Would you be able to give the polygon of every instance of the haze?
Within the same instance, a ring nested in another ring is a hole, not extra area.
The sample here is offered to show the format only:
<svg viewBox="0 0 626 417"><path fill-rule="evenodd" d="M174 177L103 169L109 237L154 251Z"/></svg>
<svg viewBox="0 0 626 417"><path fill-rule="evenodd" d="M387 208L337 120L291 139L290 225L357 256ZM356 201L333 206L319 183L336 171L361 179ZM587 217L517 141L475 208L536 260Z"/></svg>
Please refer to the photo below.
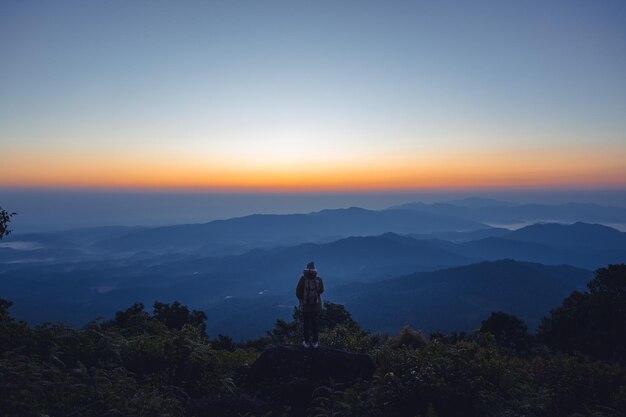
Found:
<svg viewBox="0 0 626 417"><path fill-rule="evenodd" d="M494 198L515 203L530 203L559 204L571 202L592 203L626 208L626 189L566 189L486 190L482 189L462 190L433 190L398 193L391 192L365 193L345 192L335 193L220 193L180 191L116 190L61 190L0 188L1 203L19 213L12 220L13 227L18 233L60 230L74 228L116 225L133 226L150 226L187 223L201 223L214 220L261 213L276 214L307 213L324 209L343 208L355 206L377 210L384 209L394 205L417 201L429 203L477 196ZM624 224L613 225L622 229Z"/></svg>

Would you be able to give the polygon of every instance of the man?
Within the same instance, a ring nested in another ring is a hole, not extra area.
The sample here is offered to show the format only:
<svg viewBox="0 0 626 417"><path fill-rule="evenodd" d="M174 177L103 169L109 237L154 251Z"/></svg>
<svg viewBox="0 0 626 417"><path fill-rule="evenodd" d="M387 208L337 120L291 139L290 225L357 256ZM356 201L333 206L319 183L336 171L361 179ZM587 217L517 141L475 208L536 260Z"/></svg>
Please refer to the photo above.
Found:
<svg viewBox="0 0 626 417"><path fill-rule="evenodd" d="M318 315L322 308L322 304L320 294L324 293L324 288L322 280L317 274L314 262L309 262L300 279L296 288L296 295L300 303L300 310L303 316L303 330L304 336L303 347L308 348L311 346L315 348L319 348L318 333L318 322L317 324Z"/></svg>

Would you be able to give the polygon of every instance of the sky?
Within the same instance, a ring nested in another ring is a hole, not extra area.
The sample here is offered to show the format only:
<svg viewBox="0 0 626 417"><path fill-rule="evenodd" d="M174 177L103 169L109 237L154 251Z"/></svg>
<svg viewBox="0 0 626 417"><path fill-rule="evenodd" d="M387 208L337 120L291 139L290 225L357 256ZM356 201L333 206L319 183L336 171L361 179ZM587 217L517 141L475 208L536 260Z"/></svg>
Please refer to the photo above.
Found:
<svg viewBox="0 0 626 417"><path fill-rule="evenodd" d="M75 1L6 1L0 2L0 187L7 189L149 189L266 192L350 192L464 189L547 188L622 189L626 187L626 6L623 1L406 1L219 1Z"/></svg>

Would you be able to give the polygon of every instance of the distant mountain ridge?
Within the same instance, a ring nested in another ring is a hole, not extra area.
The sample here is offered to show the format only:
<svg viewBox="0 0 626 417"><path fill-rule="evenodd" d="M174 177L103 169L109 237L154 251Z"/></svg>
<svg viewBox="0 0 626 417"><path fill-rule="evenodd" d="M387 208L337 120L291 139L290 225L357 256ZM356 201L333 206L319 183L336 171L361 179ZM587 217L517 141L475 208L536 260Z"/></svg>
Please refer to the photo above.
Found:
<svg viewBox="0 0 626 417"><path fill-rule="evenodd" d="M156 300L165 301L182 300L194 308L205 310L214 321L209 320L210 332L227 332L239 338L252 337L258 329L269 328L275 319L288 317L294 304L293 287L305 264L314 259L326 284L329 300L349 303L350 309L363 316L363 322L384 328L384 322L377 321L378 301L384 308L379 314L393 326L401 319L418 318L413 322L418 328L422 316L432 315L430 323L436 323L439 329L471 330L483 312L483 305L514 312L533 320L559 295L576 288L577 278L607 264L626 262L626 233L598 224L575 222L571 224L538 223L514 230L490 227L482 222L453 215L459 213L512 212L522 206L495 200L473 198L436 205L419 205L435 212L410 209L367 210L356 208L326 210L305 214L277 215L255 215L199 224L188 224L163 227L112 227L72 230L55 233L11 235L0 248L0 295L15 301L15 314L34 323L50 320L61 320L80 325L94 317L108 315L137 301L150 305ZM536 295L520 287L524 275ZM513 280L505 286L498 280L498 276ZM347 284L353 293L343 293L341 287ZM534 298L538 300L537 309L528 303ZM402 281L401 276L420 279ZM390 285L388 291L378 285ZM510 304L520 310L505 308Z"/></svg>
<svg viewBox="0 0 626 417"><path fill-rule="evenodd" d="M471 208L494 207L504 207L513 206L516 204L509 202L490 198L476 197L469 197L467 198L444 201L440 203L456 206Z"/></svg>
<svg viewBox="0 0 626 417"><path fill-rule="evenodd" d="M74 259L45 263L0 263L0 293L16 301L16 312L26 319L36 323L45 320L64 320L80 325L91 317L105 315L112 309L118 309L129 303L140 301L150 304L156 299L167 300L174 296L200 308L216 305L231 296L233 303L248 297L254 303L270 296L281 295L291 291L306 264L313 259L319 265L321 277L328 278L329 287L354 280L369 281L420 271L471 263L476 259L449 252L428 242L388 233L380 236L349 237L326 243L308 243L264 249L254 249L243 254L226 256L168 255L137 256L121 259L113 258L78 262ZM42 308L48 311L42 315Z"/></svg>
<svg viewBox="0 0 626 417"><path fill-rule="evenodd" d="M352 285L338 288L334 292L337 300L344 303L355 319L371 330L395 332L407 323L426 332L435 331L471 330L480 327L480 321L485 319L491 311L506 311L520 317L532 328L539 324L539 320L575 289L582 289L592 276L591 271L567 266L552 266L508 260L485 262L431 272L423 272L369 284Z"/></svg>
<svg viewBox="0 0 626 417"><path fill-rule="evenodd" d="M418 239L391 233L374 236L349 237L325 243L311 243L252 250L243 254L217 257L192 255L170 255L166 258L157 255L95 261L36 264L0 264L1 281L0 292L5 296L16 301L16 312L23 318L34 321L63 319L78 324L93 317L106 315L135 301L151 304L154 300L171 301L182 298L191 306L213 312L220 318L213 328L223 332L227 326L242 325L241 331L232 334L244 338L257 328L265 328L277 317L283 317L293 304L292 288L304 265L314 259L327 286L330 299L336 299L334 287L356 281L360 284L350 284L356 294L363 285L369 288L370 283L416 272L474 264L483 260L499 265L498 260L505 258L517 259L513 263L538 262L559 268L569 263L590 270L611 263L625 262L626 249L596 249L554 246L540 241L543 228L552 229L552 225L537 225L512 232L508 235L458 243L435 239ZM590 241L594 241L605 234L624 236L621 232L598 225L583 225ZM582 225L558 226L549 238L558 240L559 233L566 239L570 228L577 231ZM517 234L536 236L534 242L511 239ZM362 299L372 305L373 300ZM361 307L352 304L357 311Z"/></svg>
<svg viewBox="0 0 626 417"><path fill-rule="evenodd" d="M588 248L593 250L602 249L626 249L626 233L617 230L613 228L598 224L590 224L581 222L577 222L569 225L555 223L530 225L512 232L505 236L511 239L528 242L533 242L564 247L575 247Z"/></svg>
<svg viewBox="0 0 626 417"><path fill-rule="evenodd" d="M534 224L502 235L463 242L446 248L447 251L468 257L489 260L495 260L507 258L531 262L538 262L550 265L567 264L583 268L594 269L612 263L626 262L626 233L598 224L579 223L570 225L556 224Z"/></svg>
<svg viewBox="0 0 626 417"><path fill-rule="evenodd" d="M207 246L224 245L241 243L252 244L273 244L298 243L328 238L330 236L354 236L377 235L388 232L404 234L409 233L428 233L440 231L469 231L488 227L479 222L436 213L422 213L411 210L389 210L375 211L353 207L346 209L324 210L307 214L273 215L254 215L200 224L192 224L150 228L132 231L97 243L98 247L111 250L159 250L198 249Z"/></svg>
<svg viewBox="0 0 626 417"><path fill-rule="evenodd" d="M605 206L587 203L570 203L550 205L546 204L518 204L489 199L472 198L463 200L452 200L447 202L433 203L416 202L393 206L392 209L403 209L414 210L427 213L436 213L492 224L516 224L538 222L576 222L626 224L626 208Z"/></svg>

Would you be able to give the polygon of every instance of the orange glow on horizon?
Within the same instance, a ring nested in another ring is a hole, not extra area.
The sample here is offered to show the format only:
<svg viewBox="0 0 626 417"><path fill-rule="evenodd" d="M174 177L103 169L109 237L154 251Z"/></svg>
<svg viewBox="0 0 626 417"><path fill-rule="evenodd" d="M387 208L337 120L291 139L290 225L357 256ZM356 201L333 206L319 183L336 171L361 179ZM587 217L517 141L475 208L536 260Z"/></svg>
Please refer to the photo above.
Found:
<svg viewBox="0 0 626 417"><path fill-rule="evenodd" d="M626 152L622 149L609 150L552 148L539 150L524 150L454 154L405 152L385 155L362 155L351 158L327 160L320 158L282 163L242 160L226 155L209 157L194 155L134 155L55 152L39 153L22 151L14 153L0 168L0 186L38 187L141 188L180 188L231 191L288 191L395 190L449 188L473 188L572 186L626 186Z"/></svg>

